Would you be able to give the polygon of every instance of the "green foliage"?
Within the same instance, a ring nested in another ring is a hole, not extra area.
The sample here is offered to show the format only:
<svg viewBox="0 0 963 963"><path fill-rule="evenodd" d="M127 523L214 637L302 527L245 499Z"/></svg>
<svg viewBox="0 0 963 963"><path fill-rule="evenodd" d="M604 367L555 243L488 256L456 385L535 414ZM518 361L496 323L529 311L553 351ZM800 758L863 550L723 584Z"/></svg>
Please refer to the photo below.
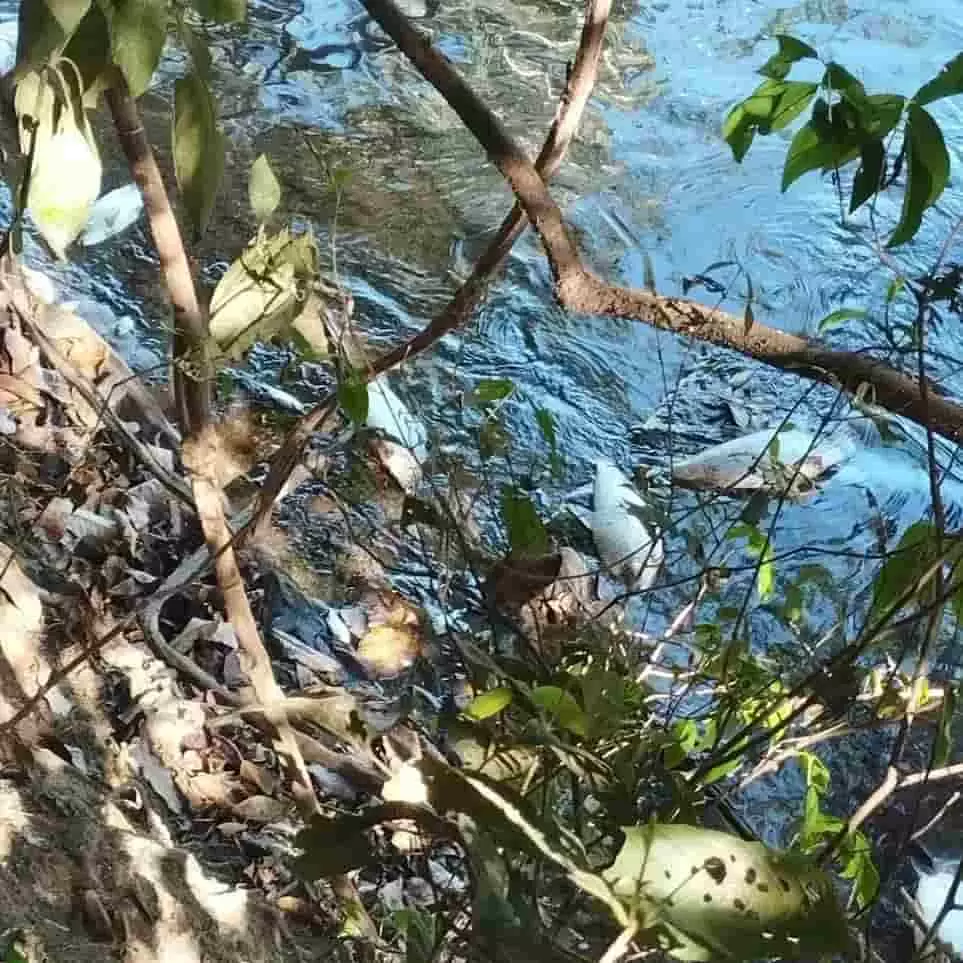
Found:
<svg viewBox="0 0 963 963"><path fill-rule="evenodd" d="M439 936L434 915L416 909L406 908L393 912L392 919L395 926L405 939L405 963L432 963Z"/></svg>
<svg viewBox="0 0 963 963"><path fill-rule="evenodd" d="M912 525L905 531L896 548L888 557L874 581L871 613L874 618L880 618L898 603L907 604L914 596L914 589L933 565L937 557L934 525L927 521L920 521Z"/></svg>
<svg viewBox="0 0 963 963"><path fill-rule="evenodd" d="M186 210L196 238L203 234L209 221L223 174L225 159L224 139L218 125L215 103L209 87L197 72L192 72L176 81L175 88L173 126L173 149L175 172Z"/></svg>
<svg viewBox="0 0 963 963"><path fill-rule="evenodd" d="M497 714L510 705L513 699L513 691L507 687L495 687L475 697L465 710L466 715L475 720L483 720Z"/></svg>
<svg viewBox="0 0 963 963"><path fill-rule="evenodd" d="M262 154L257 158L252 166L249 182L249 198L252 210L259 222L265 222L274 212L280 203L282 193L280 184L266 156Z"/></svg>
<svg viewBox="0 0 963 963"><path fill-rule="evenodd" d="M247 11L247 0L191 0L193 6L203 18L220 23L240 22L246 19Z"/></svg>
<svg viewBox="0 0 963 963"><path fill-rule="evenodd" d="M345 368L340 375L338 386L338 402L344 412L356 426L362 426L367 422L369 400L367 383L359 370L351 368Z"/></svg>
<svg viewBox="0 0 963 963"><path fill-rule="evenodd" d="M500 501L501 515L507 534L510 547L513 553L520 556L536 556L544 554L548 551L548 537L543 523L529 495L516 487L503 486Z"/></svg>
<svg viewBox="0 0 963 963"><path fill-rule="evenodd" d="M508 398L515 389L514 383L509 379L482 379L469 394L468 402L474 406L485 407L494 405Z"/></svg>
<svg viewBox="0 0 963 963"><path fill-rule="evenodd" d="M589 729L589 723L587 715L576 699L568 692L557 686L546 685L534 688L530 693L530 697L534 704L548 713L561 727L578 736L587 737Z"/></svg>
<svg viewBox="0 0 963 963"><path fill-rule="evenodd" d="M857 309L843 308L835 311L824 317L817 325L817 333L822 335L835 328L840 326L849 320L855 320L865 318L869 312L863 309Z"/></svg>
<svg viewBox="0 0 963 963"><path fill-rule="evenodd" d="M91 0L30 0L20 3L19 14L17 60L17 80L26 73L42 65L62 50L83 19L91 4Z"/></svg>
<svg viewBox="0 0 963 963"><path fill-rule="evenodd" d="M168 19L167 0L112 0L107 8L112 10L110 22L111 52L115 63L123 73L132 94L136 97L147 90L161 57L167 33Z"/></svg>
<svg viewBox="0 0 963 963"><path fill-rule="evenodd" d="M819 84L786 80L796 62L817 58L817 52L808 44L786 35L778 37L779 51L758 71L767 78L749 97L732 107L721 130L737 161L742 161L756 134L767 135L787 126L814 101L810 119L796 132L787 152L782 181L783 191L809 171L835 172L859 160L852 184L849 207L851 213L894 183L901 157L905 157L906 177L901 216L887 244L892 248L910 241L920 229L924 213L939 199L949 178L949 156L939 127L923 105L963 91L963 54L955 58L932 80L919 89L911 100L896 94L868 94L863 84L839 63L828 62ZM894 163L893 175L888 176L888 139L904 119L902 152Z"/></svg>

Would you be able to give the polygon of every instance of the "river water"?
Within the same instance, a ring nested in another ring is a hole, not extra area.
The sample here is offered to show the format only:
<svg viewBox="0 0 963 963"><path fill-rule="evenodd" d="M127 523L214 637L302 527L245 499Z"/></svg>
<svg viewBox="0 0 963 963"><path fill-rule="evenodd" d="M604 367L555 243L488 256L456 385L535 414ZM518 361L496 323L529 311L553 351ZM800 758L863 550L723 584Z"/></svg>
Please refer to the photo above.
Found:
<svg viewBox="0 0 963 963"><path fill-rule="evenodd" d="M744 164L736 164L718 132L726 110L759 82L754 72L773 50L772 34L791 31L856 72L871 91L910 94L963 46L963 1L855 3L833 0L782 4L765 0L666 0L652 4L615 3L603 72L580 136L553 188L590 262L610 279L641 286L650 263L659 292L680 293L682 280L721 260L738 261L753 284L757 320L814 336L819 319L841 306L867 308L871 315L831 333L832 342L850 347L876 345L892 270L879 263L864 219L843 223L833 186L811 173L781 195L780 172L790 134L757 140ZM328 264L354 292L360 325L376 345L391 345L417 331L443 303L508 208L511 196L457 119L387 42L356 0L250 0L250 23L211 32L224 120L233 142L225 193L199 257L203 277L212 281L254 228L245 209L247 164L263 149L272 158L285 188L285 213L315 228L329 253ZM791 407L794 424L816 428L827 413L846 415L831 393L725 353L626 322L567 316L553 305L545 259L530 232L519 242L505 273L469 327L393 377L394 387L427 422L437 446L454 450L469 440L457 399L481 377L511 377L518 391L505 409L518 457L546 458L533 410L547 407L555 418L565 471L540 493L547 508L590 475L592 459L609 455L625 467L654 466L753 428L777 425ZM533 153L551 120L577 38L583 5L573 1L409 0L406 6ZM868 549L877 543L880 519L893 533L928 510L927 480L918 436L882 448L875 432L833 423L856 453L815 496L780 513L774 536L778 553L809 545L808 561L830 551L837 572L865 579L864 567L837 554ZM148 239L142 224L100 248L78 251L69 266L54 266L35 245L29 255L52 272L137 367L162 365L162 331ZM909 276L929 264L963 208L958 169L963 123L959 98L936 105L955 166L950 186L910 253L899 255ZM933 369L945 392L963 394L954 357L963 353L951 318L933 336L942 356ZM145 112L157 111L184 59L171 50ZM313 137L329 169L348 172L339 198L307 149L304 137ZM266 384L278 378L280 355L261 350L250 372ZM0 1L0 38L10 47L17 4ZM741 313L747 285L739 280L725 305ZM690 560L670 554L669 576L692 572ZM963 507L963 484L948 480L947 502ZM315 390L297 379L287 387L309 402ZM889 309L891 320L909 319L899 299ZM120 167L107 172L110 186L124 181ZM881 202L881 217L894 215L896 201Z"/></svg>

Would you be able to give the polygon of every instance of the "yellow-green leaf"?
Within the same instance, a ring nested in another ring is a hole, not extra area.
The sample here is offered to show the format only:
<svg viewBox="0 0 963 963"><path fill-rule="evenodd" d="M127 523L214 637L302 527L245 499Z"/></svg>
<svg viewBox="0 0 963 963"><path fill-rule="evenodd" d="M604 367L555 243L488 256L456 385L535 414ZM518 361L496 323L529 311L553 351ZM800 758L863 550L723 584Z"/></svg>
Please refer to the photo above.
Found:
<svg viewBox="0 0 963 963"><path fill-rule="evenodd" d="M252 209L259 222L264 222L277 208L281 199L281 187L266 155L261 154L256 160L252 166L249 182L249 198Z"/></svg>
<svg viewBox="0 0 963 963"><path fill-rule="evenodd" d="M465 711L468 716L477 720L482 720L497 714L507 707L512 702L513 692L509 687L498 687L480 694L474 698Z"/></svg>
<svg viewBox="0 0 963 963"><path fill-rule="evenodd" d="M111 20L111 42L114 61L121 70L133 95L138 97L147 90L161 57L167 33L167 0L112 0L113 13Z"/></svg>

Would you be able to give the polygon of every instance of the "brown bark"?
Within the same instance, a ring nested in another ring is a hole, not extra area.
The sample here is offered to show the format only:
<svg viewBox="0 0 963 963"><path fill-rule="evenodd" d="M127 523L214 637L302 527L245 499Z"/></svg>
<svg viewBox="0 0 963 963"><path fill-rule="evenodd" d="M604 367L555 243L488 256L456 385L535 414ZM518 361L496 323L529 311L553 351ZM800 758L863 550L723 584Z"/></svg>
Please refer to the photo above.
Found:
<svg viewBox="0 0 963 963"><path fill-rule="evenodd" d="M747 327L743 319L684 298L674 298L608 284L584 267L579 252L566 229L561 213L532 164L495 116L445 58L416 30L391 0L361 0L367 10L397 44L402 52L449 103L509 182L517 198L538 233L549 260L558 302L570 312L612 316L641 321L666 330L735 350L755 360L816 381L839 386L851 394L865 390L878 405L932 429L952 441L963 441L963 407L947 399L931 395L926 404L918 381L884 363L857 352L831 350L800 337L755 322Z"/></svg>
<svg viewBox="0 0 963 963"><path fill-rule="evenodd" d="M425 327L406 342L390 350L373 361L365 374L369 381L423 352L463 323L481 300L515 242L527 225L526 213L517 201L474 266L471 274L440 313ZM579 126L581 118L595 85L612 0L586 0L585 16L575 59L552 125L535 162L535 168L547 181L558 169ZM262 488L254 524L258 526L268 523L271 508L307 442L334 410L336 399L329 395L295 425L272 460L270 472Z"/></svg>

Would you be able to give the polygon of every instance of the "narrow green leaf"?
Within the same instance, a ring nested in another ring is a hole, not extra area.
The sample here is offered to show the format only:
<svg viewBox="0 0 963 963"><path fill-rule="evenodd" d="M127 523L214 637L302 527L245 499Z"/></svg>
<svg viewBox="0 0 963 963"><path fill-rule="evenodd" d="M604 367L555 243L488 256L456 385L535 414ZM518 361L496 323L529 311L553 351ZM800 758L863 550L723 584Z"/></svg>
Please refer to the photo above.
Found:
<svg viewBox="0 0 963 963"><path fill-rule="evenodd" d="M846 321L865 318L869 312L863 309L842 308L831 313L822 319L817 326L817 333L821 335L841 325Z"/></svg>
<svg viewBox="0 0 963 963"><path fill-rule="evenodd" d="M960 53L943 66L939 74L920 88L911 100L920 107L937 100L949 96L955 96L963 91L963 53Z"/></svg>
<svg viewBox="0 0 963 963"><path fill-rule="evenodd" d="M885 299L887 304L892 303L904 289L906 284L906 279L902 277L895 278L888 284Z"/></svg>
<svg viewBox="0 0 963 963"><path fill-rule="evenodd" d="M877 139L868 142L863 145L860 153L861 161L854 178L849 211L853 213L864 203L881 189L885 164L885 149L882 141Z"/></svg>
<svg viewBox="0 0 963 963"><path fill-rule="evenodd" d="M227 23L245 21L247 13L247 0L190 0L200 16L205 19L220 23Z"/></svg>
<svg viewBox="0 0 963 963"><path fill-rule="evenodd" d="M949 763L953 748L953 739L952 728L957 700L957 690L949 684L945 689L933 752L933 768L939 768L945 766Z"/></svg>
<svg viewBox="0 0 963 963"><path fill-rule="evenodd" d="M819 57L817 51L806 43L792 36L783 34L775 37L778 43L778 50L758 71L761 75L777 80L782 80L789 72L793 64L803 59L810 59Z"/></svg>
<svg viewBox="0 0 963 963"><path fill-rule="evenodd" d="M342 374L338 387L338 400L341 407L355 425L360 426L364 425L368 416L368 408L369 400L367 384L356 369L347 369Z"/></svg>
<svg viewBox="0 0 963 963"><path fill-rule="evenodd" d="M208 224L224 169L225 153L224 139L218 125L213 97L207 85L195 71L176 81L173 132L173 151L176 176L196 238L200 236Z"/></svg>
<svg viewBox="0 0 963 963"><path fill-rule="evenodd" d="M535 410L536 422L544 439L552 451L555 451L557 447L557 434L554 416L547 408L540 407Z"/></svg>
<svg viewBox="0 0 963 963"><path fill-rule="evenodd" d="M723 139L729 144L736 162L742 162L754 138L756 131L756 127L752 119L745 109L743 103L739 103L731 109L724 122L722 129Z"/></svg>
<svg viewBox="0 0 963 963"><path fill-rule="evenodd" d="M91 4L91 0L22 0L19 5L19 15L17 45L17 78L48 61L51 55L61 50L79 26Z"/></svg>
<svg viewBox="0 0 963 963"><path fill-rule="evenodd" d="M765 602L772 596L775 585L775 570L774 555L771 540L768 539L760 557L760 563L757 575L757 586L760 599Z"/></svg>
<svg viewBox="0 0 963 963"><path fill-rule="evenodd" d="M281 187L267 157L262 153L255 161L252 167L249 182L249 198L252 209L259 222L264 222L274 213L281 200Z"/></svg>
<svg viewBox="0 0 963 963"><path fill-rule="evenodd" d="M554 686L540 686L533 689L531 693L531 698L535 705L552 715L562 727L578 736L586 737L588 733L588 718L582 708L573 696L560 687Z"/></svg>
<svg viewBox="0 0 963 963"><path fill-rule="evenodd" d="M465 710L466 715L480 721L495 715L512 703L513 693L509 687L496 687L475 697Z"/></svg>
<svg viewBox="0 0 963 963"><path fill-rule="evenodd" d="M112 52L114 60L123 73L133 95L137 98L148 89L162 53L167 33L167 0L113 0L111 24Z"/></svg>
<svg viewBox="0 0 963 963"><path fill-rule="evenodd" d="M892 248L907 242L915 235L921 226L923 214L941 195L948 181L950 161L941 130L929 112L913 103L909 108L905 135L906 139L907 179L900 221L886 246Z"/></svg>
<svg viewBox="0 0 963 963"><path fill-rule="evenodd" d="M548 539L546 531L534 505L528 495L516 488L504 486L501 495L501 515L507 531L510 546L513 553L520 555L542 555L548 551Z"/></svg>

